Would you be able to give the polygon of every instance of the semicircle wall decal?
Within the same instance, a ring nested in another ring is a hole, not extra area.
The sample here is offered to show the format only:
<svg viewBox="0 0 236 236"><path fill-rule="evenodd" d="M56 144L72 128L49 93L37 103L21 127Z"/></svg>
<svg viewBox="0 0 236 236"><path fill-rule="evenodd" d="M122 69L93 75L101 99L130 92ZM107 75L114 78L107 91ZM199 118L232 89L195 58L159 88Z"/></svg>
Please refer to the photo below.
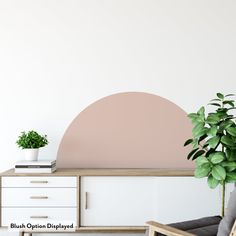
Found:
<svg viewBox="0 0 236 236"><path fill-rule="evenodd" d="M175 104L159 96L151 94L139 92L126 92L112 95L101 99L90 105L77 116L69 126L64 135L60 144L57 155L57 166L60 168L193 168L193 163L185 159L190 149L183 146L184 141L191 136L191 132L192 126L185 112Z"/></svg>

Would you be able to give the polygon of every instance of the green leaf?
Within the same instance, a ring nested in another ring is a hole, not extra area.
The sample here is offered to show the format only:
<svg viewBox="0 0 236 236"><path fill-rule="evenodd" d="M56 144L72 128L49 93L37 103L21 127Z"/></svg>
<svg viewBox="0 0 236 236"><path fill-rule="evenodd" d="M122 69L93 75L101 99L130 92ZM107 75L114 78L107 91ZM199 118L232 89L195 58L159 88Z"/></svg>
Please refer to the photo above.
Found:
<svg viewBox="0 0 236 236"><path fill-rule="evenodd" d="M210 154L215 152L215 149L210 148L206 153L205 156L208 157L209 157Z"/></svg>
<svg viewBox="0 0 236 236"><path fill-rule="evenodd" d="M234 103L236 101L232 100L224 100L223 103L224 104L228 102L233 102Z"/></svg>
<svg viewBox="0 0 236 236"><path fill-rule="evenodd" d="M221 143L228 145L226 146L231 146L231 147L235 145L234 141L229 137L229 136L225 135L221 137Z"/></svg>
<svg viewBox="0 0 236 236"><path fill-rule="evenodd" d="M226 100L222 102L224 103L222 104L226 105L227 104L231 106L232 107L234 107L234 100Z"/></svg>
<svg viewBox="0 0 236 236"><path fill-rule="evenodd" d="M194 149L188 154L187 159L189 160L191 157L199 148L196 148Z"/></svg>
<svg viewBox="0 0 236 236"><path fill-rule="evenodd" d="M234 172L228 172L226 175L226 182L228 183L232 183L236 182L236 173Z"/></svg>
<svg viewBox="0 0 236 236"><path fill-rule="evenodd" d="M202 106L197 112L197 114L201 115L199 116L204 116L205 114L205 108Z"/></svg>
<svg viewBox="0 0 236 236"><path fill-rule="evenodd" d="M205 143L202 148L204 149L210 145L207 143Z"/></svg>
<svg viewBox="0 0 236 236"><path fill-rule="evenodd" d="M236 169L236 162L230 161L223 161L222 163L221 161L221 166L222 166L228 171L226 172L230 172Z"/></svg>
<svg viewBox="0 0 236 236"><path fill-rule="evenodd" d="M226 167L231 167L236 168L236 162L232 161L225 161L221 163L221 166Z"/></svg>
<svg viewBox="0 0 236 236"><path fill-rule="evenodd" d="M205 121L205 108L202 106L197 112L198 116L199 114L198 121L203 122Z"/></svg>
<svg viewBox="0 0 236 236"><path fill-rule="evenodd" d="M208 103L208 105L211 105L221 107L221 105L217 103Z"/></svg>
<svg viewBox="0 0 236 236"><path fill-rule="evenodd" d="M226 156L228 161L236 161L236 150L233 150L229 148L226 148Z"/></svg>
<svg viewBox="0 0 236 236"><path fill-rule="evenodd" d="M221 162L225 159L225 156L223 152L216 152L209 155L210 160L213 164L217 164Z"/></svg>
<svg viewBox="0 0 236 236"><path fill-rule="evenodd" d="M206 124L207 123L211 125L217 124L220 120L220 118L216 115L218 114L209 114L206 120Z"/></svg>
<svg viewBox="0 0 236 236"><path fill-rule="evenodd" d="M194 149L198 148L199 144L198 143L198 139L194 139L192 143L192 148Z"/></svg>
<svg viewBox="0 0 236 236"><path fill-rule="evenodd" d="M196 152L192 158L192 160L194 160L206 152L204 150L200 150Z"/></svg>
<svg viewBox="0 0 236 236"><path fill-rule="evenodd" d="M207 129L205 126L202 130L197 133L196 134L195 138L198 139L203 137L206 133L208 129Z"/></svg>
<svg viewBox="0 0 236 236"><path fill-rule="evenodd" d="M198 114L194 113L190 113L189 115L188 113L188 118L190 118L190 119L193 124L197 124L203 122L204 122L204 116L202 119L201 116Z"/></svg>
<svg viewBox="0 0 236 236"><path fill-rule="evenodd" d="M225 97L234 96L236 95L234 94L229 94L225 95Z"/></svg>
<svg viewBox="0 0 236 236"><path fill-rule="evenodd" d="M219 108L218 107L217 112L222 112L226 113L228 110L228 108Z"/></svg>
<svg viewBox="0 0 236 236"><path fill-rule="evenodd" d="M221 93L217 93L217 95L216 93L217 97L221 99L222 101L224 99L224 95Z"/></svg>
<svg viewBox="0 0 236 236"><path fill-rule="evenodd" d="M215 149L218 144L220 140L220 137L218 136L216 136L211 138L205 143L208 143L210 147L214 149L214 147Z"/></svg>
<svg viewBox="0 0 236 236"><path fill-rule="evenodd" d="M193 128L192 133L195 138L198 138L202 136L207 132L207 128L204 127L204 123L200 122L202 123L199 123Z"/></svg>
<svg viewBox="0 0 236 236"><path fill-rule="evenodd" d="M187 116L190 118L197 118L199 116L195 113L189 113Z"/></svg>
<svg viewBox="0 0 236 236"><path fill-rule="evenodd" d="M205 133L203 136L199 137L198 142L198 144L206 138L208 137Z"/></svg>
<svg viewBox="0 0 236 236"><path fill-rule="evenodd" d="M222 121L219 127L219 132L222 132L229 127L230 127L235 123L231 120L224 120L226 121Z"/></svg>
<svg viewBox="0 0 236 236"><path fill-rule="evenodd" d="M218 108L216 111L216 113L220 120L223 119L225 119L229 117L228 113L227 115L228 109L227 108L223 108L222 110L222 108Z"/></svg>
<svg viewBox="0 0 236 236"><path fill-rule="evenodd" d="M209 101L211 102L216 101L220 101L221 103L221 99L215 98L217 99L213 99Z"/></svg>
<svg viewBox="0 0 236 236"><path fill-rule="evenodd" d="M229 115L227 114L226 120L234 119L234 116L233 115ZM234 108L229 108L229 110L232 109L236 109L236 107ZM233 121L232 120L232 122L233 122Z"/></svg>
<svg viewBox="0 0 236 236"><path fill-rule="evenodd" d="M223 167L220 165L215 165L212 169L212 176L217 180L225 180L226 176L226 172L224 168L225 167Z"/></svg>
<svg viewBox="0 0 236 236"><path fill-rule="evenodd" d="M199 116L195 113L192 113L188 114L188 117L191 119L197 119L198 117Z"/></svg>
<svg viewBox="0 0 236 236"><path fill-rule="evenodd" d="M200 122L202 123L197 123L199 124L195 125L192 131L193 134L196 134L197 133L204 128L204 123Z"/></svg>
<svg viewBox="0 0 236 236"><path fill-rule="evenodd" d="M208 128L207 135L210 136L215 136L217 133L217 127L216 126L212 126L209 130Z"/></svg>
<svg viewBox="0 0 236 236"><path fill-rule="evenodd" d="M236 137L236 127L228 127L226 130L229 134L235 137Z"/></svg>
<svg viewBox="0 0 236 236"><path fill-rule="evenodd" d="M186 146L190 144L191 142L192 144L193 139L188 139L184 144L184 146Z"/></svg>
<svg viewBox="0 0 236 236"><path fill-rule="evenodd" d="M211 167L209 163L206 163L202 165L197 167L194 172L195 177L198 178L202 178L208 176L209 172L210 174L211 168Z"/></svg>
<svg viewBox="0 0 236 236"><path fill-rule="evenodd" d="M207 158L203 156L199 156L196 161L198 167L199 166L210 162L208 160Z"/></svg>
<svg viewBox="0 0 236 236"><path fill-rule="evenodd" d="M211 175L209 175L208 178L207 182L208 182L209 187L212 189L216 188L220 182L220 181L216 179Z"/></svg>

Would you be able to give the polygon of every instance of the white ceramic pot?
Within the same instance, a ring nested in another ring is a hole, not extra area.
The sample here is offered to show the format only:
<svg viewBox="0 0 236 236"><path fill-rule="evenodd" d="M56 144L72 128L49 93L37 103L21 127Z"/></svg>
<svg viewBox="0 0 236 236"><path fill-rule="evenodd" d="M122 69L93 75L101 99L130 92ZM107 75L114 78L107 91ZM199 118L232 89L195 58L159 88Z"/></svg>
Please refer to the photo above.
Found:
<svg viewBox="0 0 236 236"><path fill-rule="evenodd" d="M38 159L38 155L39 149L24 149L25 155L25 160L30 161L37 161Z"/></svg>

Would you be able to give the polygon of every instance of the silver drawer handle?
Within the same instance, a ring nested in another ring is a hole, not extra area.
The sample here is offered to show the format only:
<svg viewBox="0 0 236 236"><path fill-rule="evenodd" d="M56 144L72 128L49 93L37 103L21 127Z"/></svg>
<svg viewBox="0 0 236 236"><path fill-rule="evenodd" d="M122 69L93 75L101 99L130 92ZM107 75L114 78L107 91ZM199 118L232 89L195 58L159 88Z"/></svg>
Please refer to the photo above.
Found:
<svg viewBox="0 0 236 236"><path fill-rule="evenodd" d="M85 210L89 209L88 208L88 192L85 192Z"/></svg>
<svg viewBox="0 0 236 236"><path fill-rule="evenodd" d="M46 196L30 196L30 199L48 199L48 197Z"/></svg>
<svg viewBox="0 0 236 236"><path fill-rule="evenodd" d="M49 217L47 216L30 216L30 218L37 219L47 219Z"/></svg>
<svg viewBox="0 0 236 236"><path fill-rule="evenodd" d="M49 182L47 181L30 181L30 183L42 184L40 183L44 184L47 184Z"/></svg>

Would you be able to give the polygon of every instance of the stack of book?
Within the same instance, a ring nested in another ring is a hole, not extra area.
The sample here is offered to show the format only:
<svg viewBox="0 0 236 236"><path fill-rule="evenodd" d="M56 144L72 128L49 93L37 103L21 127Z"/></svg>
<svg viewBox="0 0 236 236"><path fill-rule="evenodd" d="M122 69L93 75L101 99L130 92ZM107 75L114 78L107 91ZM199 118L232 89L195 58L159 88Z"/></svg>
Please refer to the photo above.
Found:
<svg viewBox="0 0 236 236"><path fill-rule="evenodd" d="M54 173L52 172L56 171L56 160L51 160L49 161L20 161L16 163L15 164L15 173Z"/></svg>

